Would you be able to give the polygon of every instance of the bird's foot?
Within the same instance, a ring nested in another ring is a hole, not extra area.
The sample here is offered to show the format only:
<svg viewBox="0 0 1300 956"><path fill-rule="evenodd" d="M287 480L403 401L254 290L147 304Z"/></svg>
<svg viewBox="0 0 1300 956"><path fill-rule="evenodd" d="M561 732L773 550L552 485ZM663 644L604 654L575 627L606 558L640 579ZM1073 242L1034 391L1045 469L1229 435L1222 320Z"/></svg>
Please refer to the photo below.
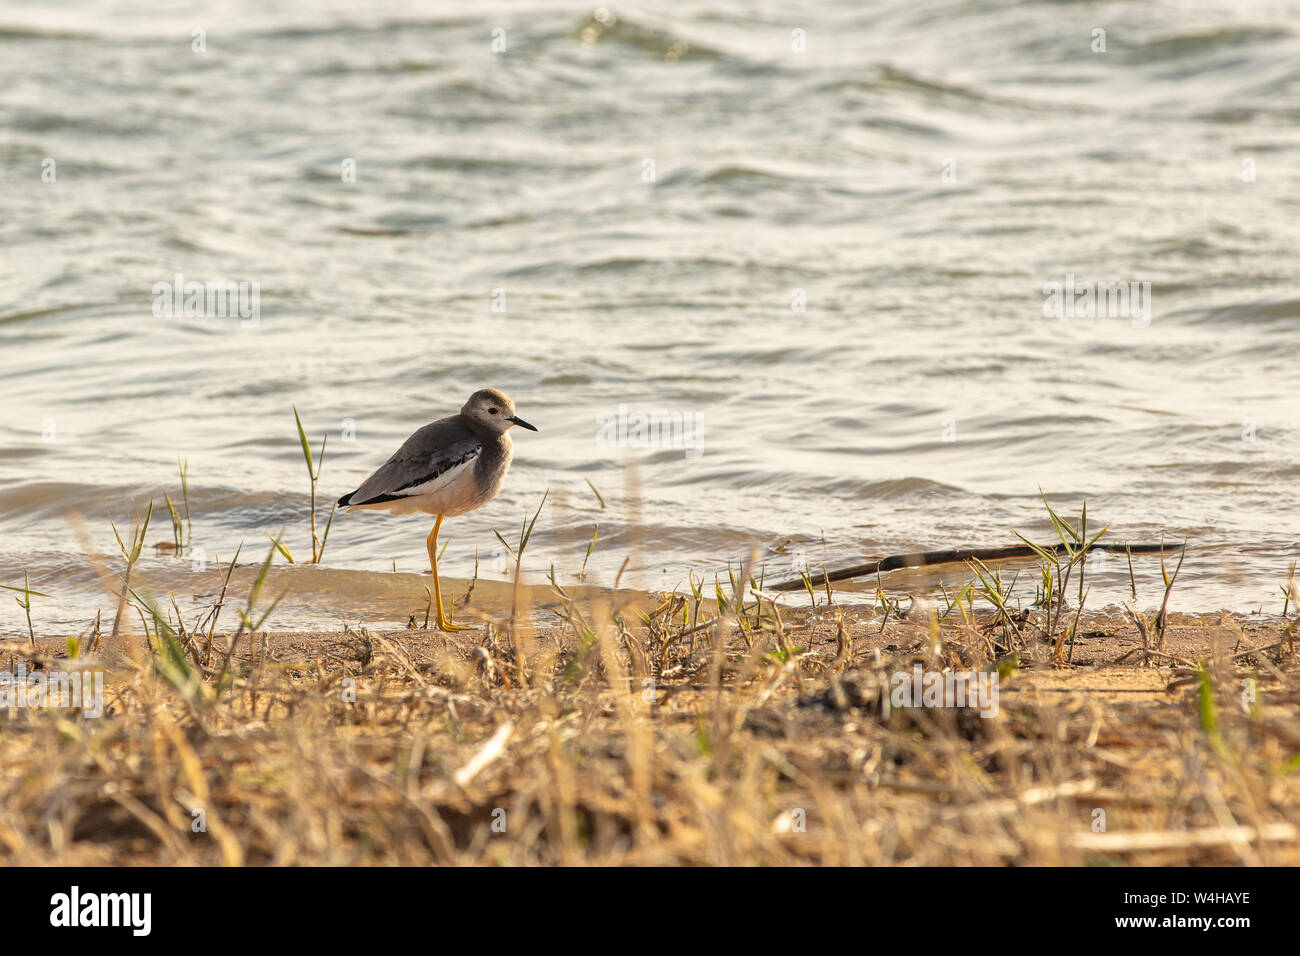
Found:
<svg viewBox="0 0 1300 956"><path fill-rule="evenodd" d="M436 615L435 622L437 629L447 632L453 632L474 629L470 626L454 624L449 617L439 608Z"/></svg>

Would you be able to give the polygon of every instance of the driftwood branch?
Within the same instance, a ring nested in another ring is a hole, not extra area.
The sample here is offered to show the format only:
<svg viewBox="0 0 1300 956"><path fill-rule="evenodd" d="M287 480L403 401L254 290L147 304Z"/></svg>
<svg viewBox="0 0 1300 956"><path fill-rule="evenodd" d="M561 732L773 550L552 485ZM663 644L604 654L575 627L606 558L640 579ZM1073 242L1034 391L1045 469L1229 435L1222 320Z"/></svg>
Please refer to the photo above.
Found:
<svg viewBox="0 0 1300 956"><path fill-rule="evenodd" d="M986 561L1037 556L1027 544L992 548L952 549L896 555L831 571L808 572L807 577L816 585L906 568L963 562L974 559ZM1184 545L1098 543L1093 545L1089 550L1134 554L1144 554L1181 551ZM768 585L764 588L776 591L790 591L804 589L804 581L802 577ZM1042 550L1059 554L1068 554L1063 544L1043 546Z"/></svg>

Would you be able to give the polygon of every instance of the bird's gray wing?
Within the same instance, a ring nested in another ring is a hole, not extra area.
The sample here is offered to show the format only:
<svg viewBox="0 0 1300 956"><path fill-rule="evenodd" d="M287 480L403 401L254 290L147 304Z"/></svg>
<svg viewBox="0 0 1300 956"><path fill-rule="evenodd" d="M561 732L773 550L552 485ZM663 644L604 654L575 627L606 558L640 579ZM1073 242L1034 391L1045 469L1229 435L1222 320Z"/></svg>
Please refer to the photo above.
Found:
<svg viewBox="0 0 1300 956"><path fill-rule="evenodd" d="M410 436L393 456L355 491L339 500L341 507L381 503L415 495L431 494L448 484L465 469L474 467L474 460L483 452L483 445L463 423L458 416L451 416L422 427Z"/></svg>

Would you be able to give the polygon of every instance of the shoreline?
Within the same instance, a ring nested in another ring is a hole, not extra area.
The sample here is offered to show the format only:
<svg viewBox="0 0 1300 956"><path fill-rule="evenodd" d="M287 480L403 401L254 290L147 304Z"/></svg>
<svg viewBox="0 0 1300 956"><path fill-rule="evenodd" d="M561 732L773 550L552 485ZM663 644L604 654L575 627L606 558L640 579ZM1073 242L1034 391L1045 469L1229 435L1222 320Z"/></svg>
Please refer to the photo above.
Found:
<svg viewBox="0 0 1300 956"><path fill-rule="evenodd" d="M265 574L265 591L284 595L270 623L277 631L326 632L344 625L387 629L422 623L431 600L429 571L376 572L309 564L273 564ZM261 569L259 561L241 561L226 579L228 567L214 562L195 572L184 559L174 566L140 562L131 575L132 588L167 604L167 617L175 624L178 612L190 626L217 603L225 590L227 614L251 591ZM121 559L98 554L83 563L71 582L73 610L58 610L67 606L67 588L57 590L40 578L32 578L31 590L47 595L33 597L32 617L37 638L60 640L89 634L98 613L105 628L115 613L122 584ZM972 565L953 562L937 566L895 568L878 580L870 577L833 583L830 591L837 606L861 609L891 603L921 615L934 608L950 616L953 597L966 585L980 583ZM1084 614L1123 615L1126 605L1150 617L1164 604L1157 567L1155 578L1149 572L1135 580L1131 598L1129 576L1101 584L1095 570L1086 574L1089 593L1084 602ZM443 576L444 586L457 608L467 608L471 624L507 616L514 597L512 574L483 573L476 577ZM1300 607L1300 601L1279 595L1251 605L1193 609L1182 607L1177 578L1170 592L1169 612L1199 618L1224 614L1241 621L1284 621ZM1033 608L1036 566L1028 558L988 561L987 569L1013 581L1007 586L1008 605ZM559 603L544 572L527 571L522 588L539 627L553 622ZM606 584L587 583L571 573L559 576L560 587L591 602L606 601L612 589ZM757 591L786 610L808 609L810 597L807 589L775 589L765 583ZM624 585L619 594L657 605L668 594L691 596L685 578L671 591ZM0 632L0 641L22 639L28 635L21 609ZM714 579L689 578L709 596L714 592ZM818 603L827 600L825 583L814 583L811 589ZM132 613L127 627L139 631L139 617ZM724 588L732 585L724 571L718 580ZM986 593L976 588L977 603L986 602ZM1285 588L1286 575L1279 575L1279 585ZM627 578L645 578L644 570ZM223 625L236 623L232 616Z"/></svg>

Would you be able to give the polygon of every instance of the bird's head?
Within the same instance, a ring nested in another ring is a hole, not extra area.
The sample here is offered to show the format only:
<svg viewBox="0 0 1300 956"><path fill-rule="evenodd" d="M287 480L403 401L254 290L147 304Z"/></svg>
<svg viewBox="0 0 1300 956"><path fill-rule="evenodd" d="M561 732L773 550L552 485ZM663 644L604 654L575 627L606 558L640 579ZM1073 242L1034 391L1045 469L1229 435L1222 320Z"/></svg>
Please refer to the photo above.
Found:
<svg viewBox="0 0 1300 956"><path fill-rule="evenodd" d="M516 416L514 405L510 398L497 389L488 388L479 390L472 394L461 410L461 415L473 429L490 434L503 434L516 424L531 431L537 431L536 427Z"/></svg>

